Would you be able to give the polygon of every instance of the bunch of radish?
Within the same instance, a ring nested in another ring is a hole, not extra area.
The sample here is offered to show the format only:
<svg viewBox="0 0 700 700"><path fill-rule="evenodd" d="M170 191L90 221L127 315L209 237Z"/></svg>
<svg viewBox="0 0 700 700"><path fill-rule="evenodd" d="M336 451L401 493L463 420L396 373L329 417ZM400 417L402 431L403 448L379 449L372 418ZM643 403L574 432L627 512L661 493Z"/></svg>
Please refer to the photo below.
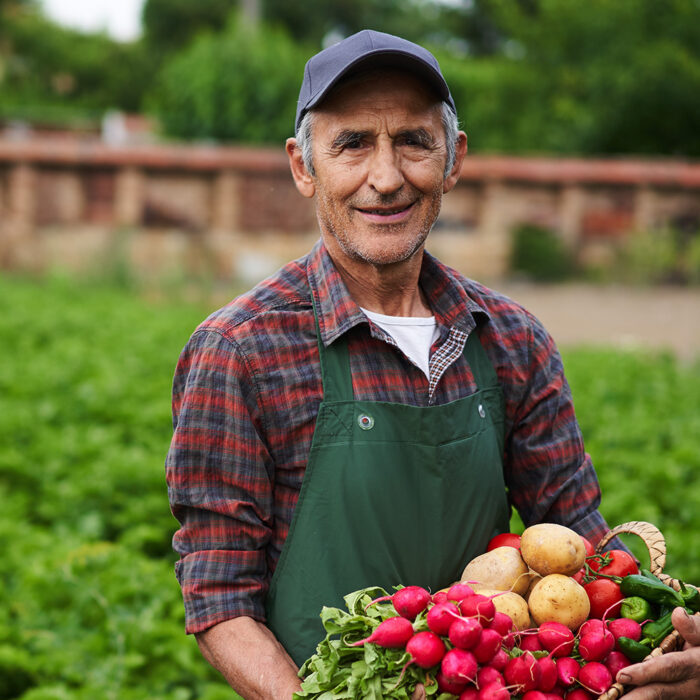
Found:
<svg viewBox="0 0 700 700"><path fill-rule="evenodd" d="M401 675L411 666L422 668L426 684L437 683L438 691L465 700L506 700L514 696L526 700L550 700L557 698L584 700L597 697L610 687L618 671L630 662L614 647L618 636L638 636L639 630L631 629L630 620L615 620L614 624L592 619L584 623L576 634L559 622L544 622L537 628L519 631L515 629L509 616L496 610L492 596L480 595L464 582L434 596L419 586L409 586L398 590L392 595L375 599L369 606L390 603L393 608L368 637L346 642L348 646L359 647L370 643L385 649L405 650L406 656Z"/></svg>

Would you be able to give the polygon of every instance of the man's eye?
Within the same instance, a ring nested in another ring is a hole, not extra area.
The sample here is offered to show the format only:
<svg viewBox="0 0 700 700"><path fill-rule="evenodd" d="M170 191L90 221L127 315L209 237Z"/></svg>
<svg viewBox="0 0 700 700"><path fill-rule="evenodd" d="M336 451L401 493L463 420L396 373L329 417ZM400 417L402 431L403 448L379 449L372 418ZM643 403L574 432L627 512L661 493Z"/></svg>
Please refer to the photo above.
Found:
<svg viewBox="0 0 700 700"><path fill-rule="evenodd" d="M357 139L348 140L344 145L344 148L349 149L357 149L361 147L362 146L362 142L359 138Z"/></svg>

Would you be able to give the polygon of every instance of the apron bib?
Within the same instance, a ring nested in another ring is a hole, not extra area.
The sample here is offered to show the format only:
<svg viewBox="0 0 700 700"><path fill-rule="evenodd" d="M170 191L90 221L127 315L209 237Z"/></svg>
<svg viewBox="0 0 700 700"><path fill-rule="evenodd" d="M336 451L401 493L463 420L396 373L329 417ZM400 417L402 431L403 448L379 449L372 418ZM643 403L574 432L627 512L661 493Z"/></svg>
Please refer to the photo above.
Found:
<svg viewBox="0 0 700 700"><path fill-rule="evenodd" d="M503 395L493 368L474 330L467 339L464 352L476 379L477 393L447 404L425 407L386 402L354 401L348 353L345 335L326 349L318 336L324 395L317 418L309 458L290 528L267 595L267 624L299 667L311 655L326 634L319 618L322 606L342 607L345 594L370 586L381 586L391 593L398 584L423 586L433 592L458 580L465 565L475 556L484 552L491 536L508 530L510 511L505 492L502 465L504 430Z"/></svg>

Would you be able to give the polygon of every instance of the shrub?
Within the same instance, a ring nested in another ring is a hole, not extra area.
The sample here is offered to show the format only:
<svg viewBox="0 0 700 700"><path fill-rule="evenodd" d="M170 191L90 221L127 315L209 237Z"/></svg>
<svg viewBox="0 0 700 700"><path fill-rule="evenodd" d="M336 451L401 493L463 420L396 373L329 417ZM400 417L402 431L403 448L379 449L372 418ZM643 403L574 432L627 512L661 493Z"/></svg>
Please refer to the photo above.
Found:
<svg viewBox="0 0 700 700"><path fill-rule="evenodd" d="M517 227L513 232L513 242L510 266L513 272L521 274L534 281L545 282L561 281L571 276L575 269L572 255L566 248L560 237L552 231L532 224L524 224Z"/></svg>

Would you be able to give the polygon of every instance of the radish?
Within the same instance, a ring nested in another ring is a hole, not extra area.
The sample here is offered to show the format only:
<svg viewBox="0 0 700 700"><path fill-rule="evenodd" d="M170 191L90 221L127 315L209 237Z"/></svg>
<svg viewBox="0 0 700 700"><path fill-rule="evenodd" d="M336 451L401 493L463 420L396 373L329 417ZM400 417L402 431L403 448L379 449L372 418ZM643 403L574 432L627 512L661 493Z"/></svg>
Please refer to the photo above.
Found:
<svg viewBox="0 0 700 700"><path fill-rule="evenodd" d="M453 648L446 653L442 659L440 669L443 675L447 681L460 683L474 682L476 678L478 667L477 661L473 653L469 651L457 648Z"/></svg>
<svg viewBox="0 0 700 700"><path fill-rule="evenodd" d="M538 634L531 634L527 635L523 635L519 647L524 651L540 651L544 650L540 640Z"/></svg>
<svg viewBox="0 0 700 700"><path fill-rule="evenodd" d="M478 700L479 692L475 687L470 686L463 690L459 696L459 700Z"/></svg>
<svg viewBox="0 0 700 700"><path fill-rule="evenodd" d="M632 664L623 652L617 651L611 651L605 658L603 662L610 672L613 679L615 679L620 670Z"/></svg>
<svg viewBox="0 0 700 700"><path fill-rule="evenodd" d="M501 637L505 637L510 633L513 628L513 623L511 618L506 614L496 610L493 620L489 625L489 627L498 631Z"/></svg>
<svg viewBox="0 0 700 700"><path fill-rule="evenodd" d="M445 654L446 649L444 643L440 637L429 631L421 631L412 636L406 645L406 650L409 654L411 658L404 668L405 669L410 663L414 663L425 669L437 665L441 660Z"/></svg>
<svg viewBox="0 0 700 700"><path fill-rule="evenodd" d="M606 624L602 619L592 618L585 621L581 626L578 631L578 635L579 637L589 632L595 631L595 632L599 633L606 629Z"/></svg>
<svg viewBox="0 0 700 700"><path fill-rule="evenodd" d="M581 656L586 662L597 661L602 661L613 649L615 645L615 639L612 633L608 629L599 634L594 632L590 632L580 637L578 649Z"/></svg>
<svg viewBox="0 0 700 700"><path fill-rule="evenodd" d="M640 640L642 633L642 628L640 624L633 620L625 618L619 618L612 620L609 624L609 629L615 639L616 647L617 649L617 641L619 637L626 637L636 641Z"/></svg>
<svg viewBox="0 0 700 700"><path fill-rule="evenodd" d="M558 680L563 686L570 687L577 679L581 668L578 662L571 657L562 657L556 660Z"/></svg>
<svg viewBox="0 0 700 700"><path fill-rule="evenodd" d="M479 594L475 594L461 600L459 607L462 614L466 617L477 617L482 624L488 624L493 620L496 612L494 602L489 598Z"/></svg>
<svg viewBox="0 0 700 700"><path fill-rule="evenodd" d="M447 591L441 590L432 595L432 602L436 604L447 602Z"/></svg>
<svg viewBox="0 0 700 700"><path fill-rule="evenodd" d="M511 696L509 691L503 686L497 683L492 683L479 690L478 696L478 700L510 700Z"/></svg>
<svg viewBox="0 0 700 700"><path fill-rule="evenodd" d="M487 628L482 631L477 644L473 649L473 653L477 661L481 664L487 664L495 655L501 647L502 637L495 629Z"/></svg>
<svg viewBox="0 0 700 700"><path fill-rule="evenodd" d="M547 700L547 695L543 692L539 690L529 690L522 696L522 700Z"/></svg>
<svg viewBox="0 0 700 700"><path fill-rule="evenodd" d="M467 650L473 649L479 641L482 634L483 629L480 623L475 618L464 618L460 617L453 620L448 633L450 642L456 647Z"/></svg>
<svg viewBox="0 0 700 700"><path fill-rule="evenodd" d="M511 687L515 694L520 694L530 690L536 690L541 676L541 671L534 656L529 652L525 652L520 656L511 658L505 668L504 675L508 686Z"/></svg>
<svg viewBox="0 0 700 700"><path fill-rule="evenodd" d="M455 603L447 601L446 602L435 604L428 612L426 616L426 621L430 630L439 635L447 636L452 625L459 617L459 608Z"/></svg>
<svg viewBox="0 0 700 700"><path fill-rule="evenodd" d="M566 697L566 700L593 700L594 696L586 690L582 688L578 688L569 692Z"/></svg>
<svg viewBox="0 0 700 700"><path fill-rule="evenodd" d="M499 671L503 671L510 657L506 651L502 648L496 652L493 658L489 661L489 665Z"/></svg>
<svg viewBox="0 0 700 700"><path fill-rule="evenodd" d="M400 589L390 596L384 596L374 600L366 606L365 610L371 606L377 603L390 600L396 611L400 616L413 621L417 615L423 611L431 600L431 594L423 588L418 586L409 586Z"/></svg>
<svg viewBox="0 0 700 700"><path fill-rule="evenodd" d="M491 666L484 666L478 670L476 681L477 687L482 687L497 682L505 686L505 680L502 674Z"/></svg>
<svg viewBox="0 0 700 700"><path fill-rule="evenodd" d="M378 625L369 637L350 644L349 646L359 646L369 642L385 648L403 648L413 638L414 634L413 626L409 620L403 617L393 617L385 620Z"/></svg>
<svg viewBox="0 0 700 700"><path fill-rule="evenodd" d="M548 692L554 689L558 680L556 663L550 655L537 659L537 663L541 671L539 683L537 689L544 692Z"/></svg>
<svg viewBox="0 0 700 700"><path fill-rule="evenodd" d="M467 689L467 683L465 682L448 680L444 675L440 669L436 675L436 677L438 688L442 693L449 693L453 695L459 695Z"/></svg>
<svg viewBox="0 0 700 700"><path fill-rule="evenodd" d="M564 625L558 622L551 621L542 623L538 630L537 637L543 648L550 652L552 656L557 657L569 656L574 648L575 638L572 631Z"/></svg>
<svg viewBox="0 0 700 700"><path fill-rule="evenodd" d="M475 595L474 590L466 583L459 582L452 585L447 592L447 599L453 601L459 602L465 598Z"/></svg>
<svg viewBox="0 0 700 700"><path fill-rule="evenodd" d="M597 696L607 691L612 684L612 676L609 670L601 663L593 661L585 664L579 672L578 681L585 689Z"/></svg>

